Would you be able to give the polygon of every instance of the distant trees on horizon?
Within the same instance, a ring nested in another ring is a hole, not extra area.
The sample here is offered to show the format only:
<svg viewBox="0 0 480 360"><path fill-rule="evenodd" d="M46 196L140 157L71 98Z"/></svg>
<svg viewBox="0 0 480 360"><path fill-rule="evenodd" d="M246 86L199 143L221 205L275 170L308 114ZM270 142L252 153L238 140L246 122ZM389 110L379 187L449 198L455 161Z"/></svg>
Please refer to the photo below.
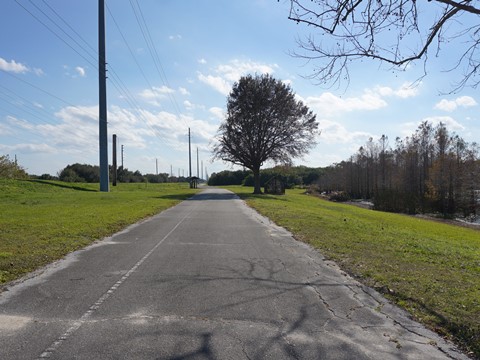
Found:
<svg viewBox="0 0 480 360"><path fill-rule="evenodd" d="M346 197L354 199L369 199L373 201L375 209L387 211L409 213L409 214L434 212L447 216L460 213L466 216L476 213L479 205L480 173L479 146L475 143L469 144L456 134L449 132L445 124L441 123L434 127L431 123L422 122L413 135L404 139L396 138L394 147L389 147L389 140L385 135L376 141L371 139L347 160L327 167L317 183L317 191L326 193L343 192Z"/></svg>
<svg viewBox="0 0 480 360"><path fill-rule="evenodd" d="M76 164L68 165L58 173L58 178L60 181L71 182L76 182L99 183L99 166L93 165L74 163ZM123 183L137 183L141 182L160 183L171 182L172 178L167 173L153 174L147 174L143 175L140 171L137 170L133 172L120 166L117 170L117 181ZM184 178L175 178L176 181L188 181ZM110 167L110 178L112 178L112 167Z"/></svg>

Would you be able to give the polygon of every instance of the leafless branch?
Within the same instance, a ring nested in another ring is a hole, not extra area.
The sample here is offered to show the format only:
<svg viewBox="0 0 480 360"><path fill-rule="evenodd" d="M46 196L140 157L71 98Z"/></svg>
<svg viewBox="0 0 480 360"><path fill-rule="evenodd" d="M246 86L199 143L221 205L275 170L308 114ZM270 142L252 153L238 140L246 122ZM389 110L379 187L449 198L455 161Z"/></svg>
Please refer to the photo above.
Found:
<svg viewBox="0 0 480 360"><path fill-rule="evenodd" d="M301 52L295 52L294 56L313 61L316 66L311 76L323 83L337 83L343 80L349 81L348 67L350 63L364 59L376 60L400 70L412 62L427 58L430 49L435 48L436 56L440 56L443 44L455 40L463 39L470 44L466 51L458 56L459 61L454 69L459 68L461 64L466 65L464 79L459 82L460 88L469 84L476 86L480 82L475 79L478 74L479 66L473 55L480 44L479 25L468 26L452 35L446 31L452 23L457 28L464 26L458 17L468 14L476 16L480 15L480 9L475 6L477 2L470 1L436 0L419 3L414 0L290 0L289 19L313 28L317 32L298 42ZM321 35L328 41L318 40ZM416 48L411 45L417 44Z"/></svg>

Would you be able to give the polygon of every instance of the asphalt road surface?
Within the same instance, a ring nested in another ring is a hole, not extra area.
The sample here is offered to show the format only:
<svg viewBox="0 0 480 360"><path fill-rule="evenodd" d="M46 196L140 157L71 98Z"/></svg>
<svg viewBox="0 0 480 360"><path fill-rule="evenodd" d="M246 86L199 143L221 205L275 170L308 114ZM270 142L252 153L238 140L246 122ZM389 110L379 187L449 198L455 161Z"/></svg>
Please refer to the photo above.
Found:
<svg viewBox="0 0 480 360"><path fill-rule="evenodd" d="M208 189L194 197L150 219L75 253L10 287L0 295L0 359L323 359L467 359L451 345L409 318L406 314L390 304L374 291L361 285L309 247L293 239L289 233L261 217L226 190Z"/></svg>

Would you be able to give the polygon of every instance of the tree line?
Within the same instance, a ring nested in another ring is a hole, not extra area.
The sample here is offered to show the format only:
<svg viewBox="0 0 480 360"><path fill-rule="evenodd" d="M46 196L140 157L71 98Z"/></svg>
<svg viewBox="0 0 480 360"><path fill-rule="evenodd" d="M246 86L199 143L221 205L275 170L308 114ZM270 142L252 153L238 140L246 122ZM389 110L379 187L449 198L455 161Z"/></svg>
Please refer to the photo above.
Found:
<svg viewBox="0 0 480 360"><path fill-rule="evenodd" d="M459 136L450 132L443 122L435 126L428 122L422 122L412 135L404 139L396 138L394 147L389 147L389 139L384 135L375 142L372 138L353 155L349 159L325 168L317 184L317 191L338 195L339 191L344 198L373 200L374 208L380 210L413 214L418 213L439 213L446 217L456 214L469 215L476 214L479 203L478 197L480 189L479 179L480 171L479 148L476 143L468 143Z"/></svg>
<svg viewBox="0 0 480 360"><path fill-rule="evenodd" d="M259 178L260 186L264 187L266 182L275 177L279 178L284 184L286 188L292 188L296 186L304 186L313 184L319 180L320 176L323 172L323 168L314 168L303 166L276 166L276 167L264 169L260 171ZM250 186L253 187L255 181L253 172L249 170L239 170L233 171L225 170L211 175L208 181L208 185L213 186L236 185Z"/></svg>
<svg viewBox="0 0 480 360"><path fill-rule="evenodd" d="M60 181L71 182L75 182L98 183L100 180L100 171L99 166L93 165L74 163L76 164L68 165L58 173L58 178ZM141 182L160 183L170 182L174 181L181 182L188 181L184 178L171 178L168 173L152 174L142 174L139 170L131 171L121 166L117 170L117 181L123 183L137 183ZM110 165L110 178L113 179L113 169Z"/></svg>
<svg viewBox="0 0 480 360"><path fill-rule="evenodd" d="M10 159L9 155L0 155L0 179L23 179L28 177L28 175L23 167L17 164L17 161Z"/></svg>

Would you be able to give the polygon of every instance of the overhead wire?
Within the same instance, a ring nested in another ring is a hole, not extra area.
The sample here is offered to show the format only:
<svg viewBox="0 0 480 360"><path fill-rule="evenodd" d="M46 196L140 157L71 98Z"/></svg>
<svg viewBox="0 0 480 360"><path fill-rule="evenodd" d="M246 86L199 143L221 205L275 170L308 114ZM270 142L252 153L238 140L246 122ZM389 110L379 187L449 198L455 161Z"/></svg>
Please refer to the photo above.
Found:
<svg viewBox="0 0 480 360"><path fill-rule="evenodd" d="M169 83L165 72L159 57L158 52L151 36L148 25L146 21L140 6L137 0L129 0L130 4L139 27L153 61L156 70L160 78L163 83L167 88L172 89ZM175 97L172 93L168 92L167 94L179 119L182 119L186 126L190 127L185 118L181 116L181 112ZM134 1L137 7L134 6Z"/></svg>
<svg viewBox="0 0 480 360"><path fill-rule="evenodd" d="M129 104L134 106L133 107L139 110L139 107L134 98L131 94L128 89L119 76L112 65L108 64L108 70L112 75L112 77L116 77L116 80L111 79L117 82L117 84L112 83L120 94L123 94L125 99L130 99ZM92 55L89 51L71 36L56 22L41 9L30 0L28 1L53 23L66 35L73 41L83 50L93 58L95 59L96 57ZM94 54L98 56L98 52L76 31L64 20L62 16L43 0L41 1L65 24L87 45ZM146 124L153 131L155 135L165 141L158 131L152 128L148 123L147 119L145 119ZM138 115L143 115L140 111ZM96 65L94 69L98 69ZM146 79L146 76L143 77ZM108 10L108 4L107 7Z"/></svg>
<svg viewBox="0 0 480 360"><path fill-rule="evenodd" d="M83 41L86 46L90 48L95 55L98 56L98 54L97 49L96 49L89 44L82 36L82 35L77 32L61 15L44 0L41 1L60 19L76 36Z"/></svg>
<svg viewBox="0 0 480 360"><path fill-rule="evenodd" d="M95 59L98 54L96 50L50 5L44 0L41 1L46 7L86 45L86 47L80 43L71 35L54 19L36 4L32 0L28 0L30 4L34 7L69 39L77 46L75 47L68 41L57 31L50 26L17 0L14 0L18 5L51 33L71 49L95 69L98 69L97 64L91 61L89 58ZM138 10L138 14L134 5L131 0L129 0L143 36L152 57L156 69L162 81L167 88L171 89L167 78L156 49L138 1L136 3ZM151 125L135 99L121 79L111 64L108 64L110 75L109 80L122 97L137 111L139 117L143 119L148 127L152 130L154 134L166 143L168 143L158 130L154 129ZM91 116L98 117L98 115L81 108L44 89L3 70L3 72L28 85L58 100ZM156 91L150 83L142 67L136 58L132 50L112 13L107 4L107 9L113 20L128 49L141 73L146 82L153 91ZM185 118L181 116L178 104L174 96L169 92L167 94L179 118L188 126ZM48 123L34 114L30 112L33 116L41 121ZM82 50L86 55L82 54L76 47Z"/></svg>
<svg viewBox="0 0 480 360"><path fill-rule="evenodd" d="M28 9L17 0L15 0L16 3L41 24L60 40L86 61L96 69L98 69L97 65L90 60L82 54L70 44L55 31L53 29L40 19Z"/></svg>
<svg viewBox="0 0 480 360"><path fill-rule="evenodd" d="M11 105L15 107L14 111L1 108L6 114L14 114L17 118L21 118L19 112L30 114L33 118L38 120L44 124L53 126L64 125L58 121L53 122L45 119L51 119L51 114L42 107L35 106L31 101L19 94L12 90L0 85L0 100ZM63 130L73 135L76 135L76 131L67 127ZM36 126L41 126L42 124L35 122L31 123ZM19 106L18 101L15 97L21 99L21 106ZM3 97L1 96L3 93Z"/></svg>
<svg viewBox="0 0 480 360"><path fill-rule="evenodd" d="M130 92L116 72L112 68L112 75L116 78L117 84L112 83L119 92L124 95L126 100L137 111L139 116L143 119L148 127L152 130L154 134L166 143L168 142L159 131L153 128L149 123L148 119L146 118L137 101L133 95ZM106 2L106 8L123 40L129 51L132 57L144 79L153 92L155 92L154 88L151 84L144 72L143 68L138 61L133 51L121 29L113 13ZM177 115L181 118L179 114Z"/></svg>
<svg viewBox="0 0 480 360"><path fill-rule="evenodd" d="M19 81L55 99L71 107L76 108L76 109L84 112L91 116L96 117L99 115L89 111L85 109L83 109L76 105L40 87L11 73L5 70L1 69L0 70L0 71L9 76L14 78Z"/></svg>

